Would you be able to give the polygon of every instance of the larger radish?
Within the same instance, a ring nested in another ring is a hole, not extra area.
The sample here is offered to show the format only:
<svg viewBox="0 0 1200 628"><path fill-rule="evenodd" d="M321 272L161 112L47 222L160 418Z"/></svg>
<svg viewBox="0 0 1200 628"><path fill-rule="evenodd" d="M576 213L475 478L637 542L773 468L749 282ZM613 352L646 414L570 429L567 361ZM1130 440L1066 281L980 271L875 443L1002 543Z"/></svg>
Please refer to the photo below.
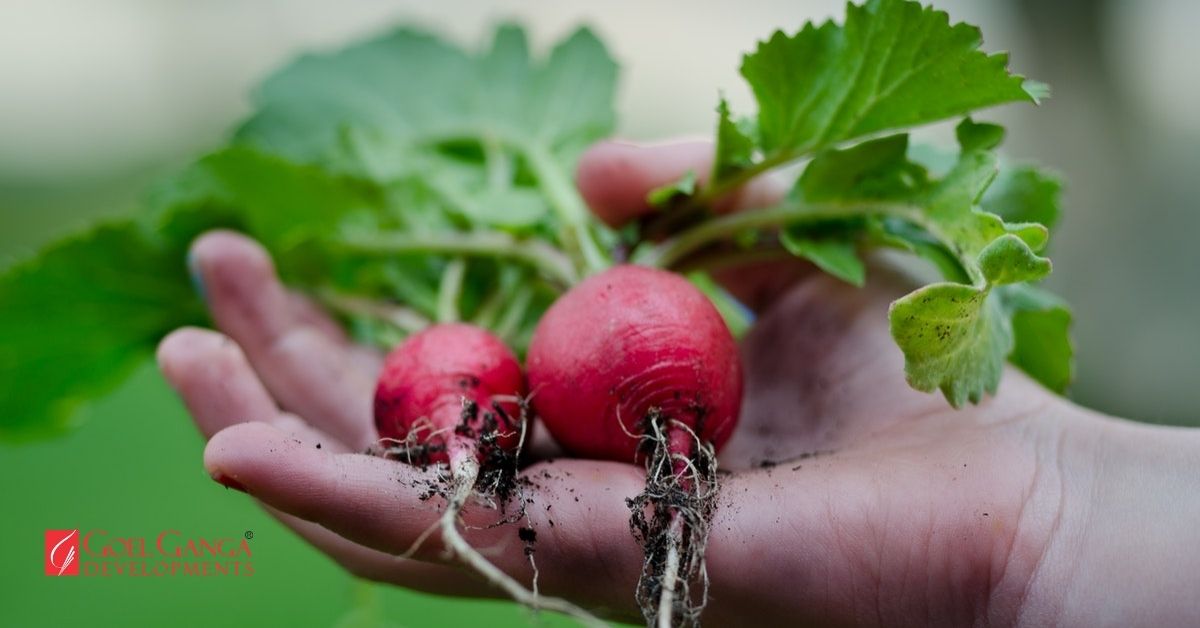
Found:
<svg viewBox="0 0 1200 628"><path fill-rule="evenodd" d="M529 348L527 367L534 409L560 444L575 454L606 459L643 462L647 469L647 489L630 503L635 526L647 551L637 597L648 622L662 626L695 621L704 599L688 590L691 582L705 582L703 554L716 493L716 450L725 443L736 425L742 390L741 371L736 344L720 315L706 296L677 274L643 267L617 266L584 281L556 301L540 321Z"/></svg>
<svg viewBox="0 0 1200 628"><path fill-rule="evenodd" d="M525 435L524 412L520 406L525 390L525 380L516 356L497 337L479 327L455 323L437 324L409 337L388 355L378 381L375 398L375 422L382 441L394 445L387 450L392 456L417 464L449 463L450 479L448 502L439 522L446 548L493 584L505 590L513 599L535 608L544 608L570 614L589 624L601 624L592 615L565 600L542 596L529 590L498 569L469 545L458 530L457 519L475 488L494 493L496 487L492 479L515 473L515 457Z"/></svg>

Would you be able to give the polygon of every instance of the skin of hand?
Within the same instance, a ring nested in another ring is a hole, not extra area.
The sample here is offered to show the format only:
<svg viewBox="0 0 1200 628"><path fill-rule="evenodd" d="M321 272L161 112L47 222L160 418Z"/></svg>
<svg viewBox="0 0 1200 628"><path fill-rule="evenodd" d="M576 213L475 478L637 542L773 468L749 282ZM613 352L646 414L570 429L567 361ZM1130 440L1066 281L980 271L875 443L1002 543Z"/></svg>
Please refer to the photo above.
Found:
<svg viewBox="0 0 1200 628"><path fill-rule="evenodd" d="M1167 626L1200 625L1200 430L1143 425L1103 416L1053 395L1010 368L995 398L955 411L940 396L915 392L904 382L902 356L887 332L887 305L907 290L904 279L875 268L866 289L851 288L796 261L740 270L719 278L760 316L741 346L747 385L740 425L719 459L726 474L707 550L710 597L703 617L705 625L980 625ZM203 464L216 481L247 492L284 523L356 576L429 592L463 596L494 596L498 594L447 559L435 533L411 559L396 558L438 519L441 498L417 499L432 472L361 453L376 440L370 405L381 356L352 342L316 306L283 288L264 249L240 235L214 231L195 242L190 259L220 332L181 328L162 341L158 362L208 440ZM644 473L632 464L556 458L545 434L536 434L528 523L538 531L535 558L542 592L569 598L615 619L638 620L633 598L643 554L630 532L625 499L640 492ZM577 180L583 197L604 221L619 225L646 211L645 193L691 170L705 173L712 146L698 142L642 146L606 141L582 158ZM484 505L472 505L464 515L467 539L499 567L528 583L533 573L514 525L482 530L500 516ZM758 206L777 198L781 187L768 179L753 183L726 204L728 209Z"/></svg>

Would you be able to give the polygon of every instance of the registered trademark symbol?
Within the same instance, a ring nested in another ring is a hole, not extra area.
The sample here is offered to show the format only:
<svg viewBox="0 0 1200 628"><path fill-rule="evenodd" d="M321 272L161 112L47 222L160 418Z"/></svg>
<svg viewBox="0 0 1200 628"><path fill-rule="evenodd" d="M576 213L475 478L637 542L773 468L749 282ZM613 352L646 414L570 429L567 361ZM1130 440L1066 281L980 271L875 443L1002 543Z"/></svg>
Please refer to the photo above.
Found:
<svg viewBox="0 0 1200 628"><path fill-rule="evenodd" d="M254 533L253 531L247 530L244 534L245 539L249 540L254 538Z"/></svg>

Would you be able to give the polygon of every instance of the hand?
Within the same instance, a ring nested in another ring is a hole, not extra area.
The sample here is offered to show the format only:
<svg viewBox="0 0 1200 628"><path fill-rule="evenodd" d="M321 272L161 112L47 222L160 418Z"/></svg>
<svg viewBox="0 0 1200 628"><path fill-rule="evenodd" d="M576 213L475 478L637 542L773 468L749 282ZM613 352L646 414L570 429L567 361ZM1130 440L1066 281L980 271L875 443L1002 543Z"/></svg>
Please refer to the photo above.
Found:
<svg viewBox="0 0 1200 628"><path fill-rule="evenodd" d="M705 625L958 625L963 624L1200 625L1200 605L1195 594L1200 555L1195 522L1200 521L1200 431L1140 425L1102 417L1050 394L1011 368L996 398L955 412L940 397L912 391L903 380L902 357L887 332L886 304L904 291L902 278L874 268L867 290L853 289L796 262L740 270L720 279L762 316L743 344L747 394L738 430L720 457L726 475L707 553L712 595L704 615ZM430 592L472 597L497 593L446 561L435 534L411 560L396 558L437 520L441 498L419 499L433 473L360 453L376 440L370 408L379 355L353 344L313 305L282 288L263 249L238 235L215 232L196 241L192 260L221 333L191 329L176 331L159 347L159 363L209 441L203 463L216 480L250 493L278 518L357 576ZM535 557L542 589L621 619L637 619L633 596L643 554L630 533L625 498L639 493L644 474L632 464L545 458L551 447L543 444L524 474L532 481L528 517L537 534ZM705 173L710 146L697 143L638 148L609 142L589 150L578 173L581 192L602 219L617 225L644 211L645 193L689 170ZM467 539L500 567L528 584L533 573L515 526L467 530ZM758 181L729 202L729 209L769 203L779 193L772 181ZM500 516L477 504L465 513L467 526L484 526Z"/></svg>

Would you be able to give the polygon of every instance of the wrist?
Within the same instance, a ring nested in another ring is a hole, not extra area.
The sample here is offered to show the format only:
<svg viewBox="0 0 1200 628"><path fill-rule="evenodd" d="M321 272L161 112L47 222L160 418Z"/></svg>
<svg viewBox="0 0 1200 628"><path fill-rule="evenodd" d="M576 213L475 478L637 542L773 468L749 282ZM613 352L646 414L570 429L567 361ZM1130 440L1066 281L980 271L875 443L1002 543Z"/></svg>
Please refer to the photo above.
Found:
<svg viewBox="0 0 1200 628"><path fill-rule="evenodd" d="M1050 486L1042 489L1041 500L1059 502L1044 551L1030 581L1020 623L1030 625L1200 625L1200 596L1196 595L1200 564L1200 492L1195 489L1200 475L1200 430L1147 425L1113 418L1073 406L1066 413L1054 449Z"/></svg>

